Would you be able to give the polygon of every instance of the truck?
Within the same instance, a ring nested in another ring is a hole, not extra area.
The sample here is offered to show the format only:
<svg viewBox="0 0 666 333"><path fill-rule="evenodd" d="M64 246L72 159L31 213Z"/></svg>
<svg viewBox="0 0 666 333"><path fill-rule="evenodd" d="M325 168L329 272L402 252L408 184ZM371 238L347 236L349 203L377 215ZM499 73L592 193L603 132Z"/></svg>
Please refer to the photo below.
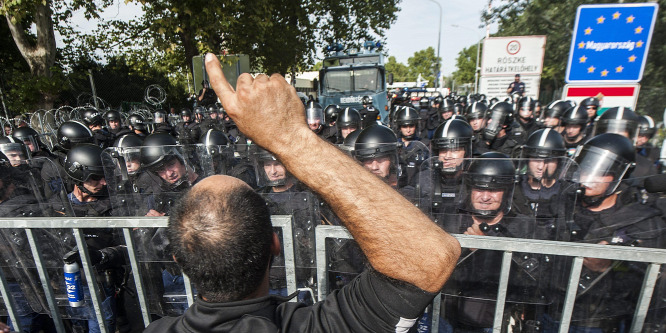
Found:
<svg viewBox="0 0 666 333"><path fill-rule="evenodd" d="M335 103L342 108L352 107L358 110L363 109L362 102L364 96L371 97L373 106L380 112L381 121L386 122L388 114L388 106L387 89L384 62L384 55L376 51L382 44L368 41L363 44L362 51L352 47L344 51L342 45L338 44L326 47L329 54L323 61L323 68L319 71L318 92L319 103L324 107Z"/></svg>

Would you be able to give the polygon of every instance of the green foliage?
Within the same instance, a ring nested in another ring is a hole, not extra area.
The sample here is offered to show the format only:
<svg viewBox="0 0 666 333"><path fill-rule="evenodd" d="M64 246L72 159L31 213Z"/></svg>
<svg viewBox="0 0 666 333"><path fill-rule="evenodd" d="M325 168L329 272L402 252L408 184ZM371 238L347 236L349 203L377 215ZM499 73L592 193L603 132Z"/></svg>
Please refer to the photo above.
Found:
<svg viewBox="0 0 666 333"><path fill-rule="evenodd" d="M415 82L419 74L421 74L424 80L428 80L427 87L434 87L435 85L437 69L441 59L435 55L435 51L433 47L429 47L426 49L415 52L413 56L408 59L410 77Z"/></svg>
<svg viewBox="0 0 666 333"><path fill-rule="evenodd" d="M391 72L394 76L394 82L404 82L411 81L410 76L409 69L406 65L397 62L396 58L394 56L390 56L385 64L385 70L387 74Z"/></svg>
<svg viewBox="0 0 666 333"><path fill-rule="evenodd" d="M478 43L471 46L460 51L458 56L456 59L456 65L457 69L452 75L452 79L455 80L456 84L474 83L475 79L475 71L477 60L477 47Z"/></svg>

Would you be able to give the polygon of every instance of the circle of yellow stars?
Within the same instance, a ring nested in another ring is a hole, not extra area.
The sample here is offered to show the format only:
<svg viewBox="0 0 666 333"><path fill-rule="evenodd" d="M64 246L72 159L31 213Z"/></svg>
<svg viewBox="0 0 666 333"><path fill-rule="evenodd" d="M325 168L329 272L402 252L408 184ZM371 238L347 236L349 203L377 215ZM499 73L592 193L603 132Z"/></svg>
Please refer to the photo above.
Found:
<svg viewBox="0 0 666 333"><path fill-rule="evenodd" d="M611 20L620 20L622 13L617 11L611 15ZM597 24L603 24L607 19L605 16L601 15L596 20ZM634 34L641 34L644 29L642 26L637 26L639 27L634 28ZM584 35L591 35L594 29L588 26L584 31ZM614 67L615 73L621 73L625 68L621 65ZM597 68L593 66L587 67L587 73L591 74L596 72ZM601 77L605 77L611 72L607 69L603 69L603 70L599 72ZM626 17L625 20L627 24L634 22L635 18L632 14L631 16ZM627 61L631 63L635 62L637 58L636 55L632 55L628 57ZM641 39L635 43L635 48L640 48L645 44ZM586 63L588 58L584 55L578 58L579 63ZM586 43L582 41L576 45L579 49L583 49Z"/></svg>

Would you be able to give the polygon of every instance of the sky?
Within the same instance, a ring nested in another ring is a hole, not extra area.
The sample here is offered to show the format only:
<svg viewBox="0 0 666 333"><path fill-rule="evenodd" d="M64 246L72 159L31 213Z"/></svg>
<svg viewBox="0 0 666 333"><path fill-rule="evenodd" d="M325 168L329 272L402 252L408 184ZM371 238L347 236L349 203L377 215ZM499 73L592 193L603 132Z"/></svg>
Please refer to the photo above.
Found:
<svg viewBox="0 0 666 333"><path fill-rule="evenodd" d="M455 59L461 50L474 44L485 35L485 27L482 26L481 17L482 11L488 6L488 0L402 0L396 20L386 34L386 47L389 56L395 56L397 61L407 65L407 60L416 52L431 46L437 51L438 23L440 18L439 9L435 2L439 2L442 7L442 17L440 51L442 59L442 71L444 75L450 75L455 69ZM139 2L118 1L100 15L105 19L120 19L127 20L138 17L141 12ZM90 31L96 27L96 22L84 19L82 11L74 12L73 21L77 30ZM58 47L64 47L58 35ZM497 27L491 26L491 34Z"/></svg>
<svg viewBox="0 0 666 333"><path fill-rule="evenodd" d="M437 45L439 13L439 7L434 2L438 0L403 0L400 4L401 10L398 14L397 20L386 33L387 40L388 56L395 56L397 61L407 65L407 60L416 52L431 46L437 51ZM461 50L476 43L485 36L486 30L481 19L482 12L488 5L488 0L439 0L442 10L441 38L440 43L440 56L442 60L442 71L444 75L450 75L455 69L455 60ZM496 25L491 25L490 30L491 34L496 31Z"/></svg>

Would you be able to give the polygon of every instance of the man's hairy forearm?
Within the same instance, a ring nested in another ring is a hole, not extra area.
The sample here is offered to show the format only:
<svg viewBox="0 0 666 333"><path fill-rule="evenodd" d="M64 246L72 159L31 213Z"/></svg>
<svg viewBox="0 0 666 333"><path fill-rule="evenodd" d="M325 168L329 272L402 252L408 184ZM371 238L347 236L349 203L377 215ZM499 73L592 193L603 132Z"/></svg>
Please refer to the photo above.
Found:
<svg viewBox="0 0 666 333"><path fill-rule="evenodd" d="M428 291L435 292L440 289L454 268L460 252L459 243L435 224L416 207L404 198L400 194L339 150L318 137L312 131L303 133L287 147L275 151L277 156L292 174L321 196L332 208L357 241L374 269L390 277L407 282Z"/></svg>

